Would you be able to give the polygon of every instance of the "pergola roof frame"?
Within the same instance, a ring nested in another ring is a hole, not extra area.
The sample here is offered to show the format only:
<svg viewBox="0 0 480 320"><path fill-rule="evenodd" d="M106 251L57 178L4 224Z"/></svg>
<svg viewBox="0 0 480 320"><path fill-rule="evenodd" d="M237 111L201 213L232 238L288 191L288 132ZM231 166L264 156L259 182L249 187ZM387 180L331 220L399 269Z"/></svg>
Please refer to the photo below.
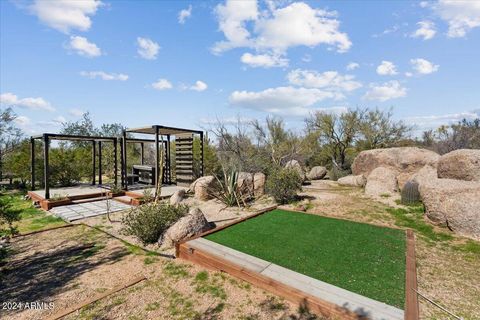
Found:
<svg viewBox="0 0 480 320"><path fill-rule="evenodd" d="M123 129L121 151L121 160L122 168L121 172L123 188L128 191L127 166L127 154L126 150L127 142L135 142L135 138L128 138L126 133L148 134L152 134L156 137L153 141L155 144L155 175L154 179L155 189L155 196L157 196L157 186L159 182L160 165L159 164L160 154L159 143L160 141L164 142L163 136L167 136L166 143L165 158L167 170L166 182L171 183L171 170L170 147L170 137L183 134L197 134L200 136L201 150L201 177L204 173L204 141L203 143L204 132L200 130L196 130L157 125L134 128L128 128L124 130ZM143 144L140 140L141 144L143 150ZM158 139L161 135L162 139ZM142 157L142 164L143 162L143 155Z"/></svg>
<svg viewBox="0 0 480 320"><path fill-rule="evenodd" d="M98 150L99 164L98 162L99 185L103 184L102 183L102 148L101 146L102 142L112 142L114 147L114 172L115 172L114 176L115 186L118 182L117 177L118 165L117 147L118 137L90 136L49 133L45 133L41 135L32 136L30 140L31 146L31 191L35 190L35 140L44 140L44 175L45 195L45 199L50 199L50 186L49 149L50 140L75 141L92 142L92 185L96 184L96 146L98 142Z"/></svg>

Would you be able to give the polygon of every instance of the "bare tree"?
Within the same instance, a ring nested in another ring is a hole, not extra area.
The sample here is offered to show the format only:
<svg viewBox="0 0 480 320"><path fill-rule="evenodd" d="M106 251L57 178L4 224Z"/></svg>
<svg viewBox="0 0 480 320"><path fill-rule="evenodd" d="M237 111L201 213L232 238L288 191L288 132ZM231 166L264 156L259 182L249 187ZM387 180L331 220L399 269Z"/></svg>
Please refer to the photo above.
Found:
<svg viewBox="0 0 480 320"><path fill-rule="evenodd" d="M12 152L17 144L22 140L23 136L22 132L15 124L15 120L17 117L12 108L10 107L4 109L0 109L0 181L3 177L3 162L4 158L7 154Z"/></svg>

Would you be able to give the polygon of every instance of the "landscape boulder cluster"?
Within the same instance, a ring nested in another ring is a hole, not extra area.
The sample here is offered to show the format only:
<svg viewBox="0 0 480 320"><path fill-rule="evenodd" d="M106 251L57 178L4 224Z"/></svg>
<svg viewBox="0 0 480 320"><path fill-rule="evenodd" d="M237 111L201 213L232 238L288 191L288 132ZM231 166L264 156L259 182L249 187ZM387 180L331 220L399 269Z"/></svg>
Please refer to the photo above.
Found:
<svg viewBox="0 0 480 320"><path fill-rule="evenodd" d="M365 194L375 197L393 195L400 191L408 180L418 183L420 196L426 210L426 215L431 222L446 226L456 233L475 238L480 239L480 150L472 149L466 149L456 150L441 156L431 151L415 147L402 147L370 150L361 152L355 159L352 166L353 175L341 178L338 183L342 185L365 187Z"/></svg>

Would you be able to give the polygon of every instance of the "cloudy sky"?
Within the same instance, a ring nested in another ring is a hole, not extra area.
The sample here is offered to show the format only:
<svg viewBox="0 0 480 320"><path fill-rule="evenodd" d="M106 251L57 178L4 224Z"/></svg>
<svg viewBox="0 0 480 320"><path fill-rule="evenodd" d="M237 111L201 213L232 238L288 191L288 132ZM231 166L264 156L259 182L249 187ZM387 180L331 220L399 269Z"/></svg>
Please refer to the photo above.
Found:
<svg viewBox="0 0 480 320"><path fill-rule="evenodd" d="M466 118L471 119L480 115L480 1L315 1L204 1L84 1L14 0L0 2L0 90L2 106L13 106L19 117L16 121L29 133L58 132L61 122L75 120L85 111L90 111L96 123L119 122L131 127L156 124L199 128L216 119L262 119L269 115L282 116L291 128L300 128L305 117L315 110L340 113L347 108L366 107L393 108L396 118L426 128Z"/></svg>

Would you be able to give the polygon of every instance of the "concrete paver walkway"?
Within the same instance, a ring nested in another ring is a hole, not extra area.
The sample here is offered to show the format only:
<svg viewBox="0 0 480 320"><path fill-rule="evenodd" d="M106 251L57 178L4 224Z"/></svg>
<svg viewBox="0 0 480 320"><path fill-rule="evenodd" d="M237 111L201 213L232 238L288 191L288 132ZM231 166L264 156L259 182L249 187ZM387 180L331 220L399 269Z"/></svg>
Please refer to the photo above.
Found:
<svg viewBox="0 0 480 320"><path fill-rule="evenodd" d="M108 203L110 212L114 212L132 208L132 206L117 201L111 200L102 200L98 201L90 202L55 207L50 210L53 214L61 218L70 222L76 220L101 215L107 213L107 201Z"/></svg>

